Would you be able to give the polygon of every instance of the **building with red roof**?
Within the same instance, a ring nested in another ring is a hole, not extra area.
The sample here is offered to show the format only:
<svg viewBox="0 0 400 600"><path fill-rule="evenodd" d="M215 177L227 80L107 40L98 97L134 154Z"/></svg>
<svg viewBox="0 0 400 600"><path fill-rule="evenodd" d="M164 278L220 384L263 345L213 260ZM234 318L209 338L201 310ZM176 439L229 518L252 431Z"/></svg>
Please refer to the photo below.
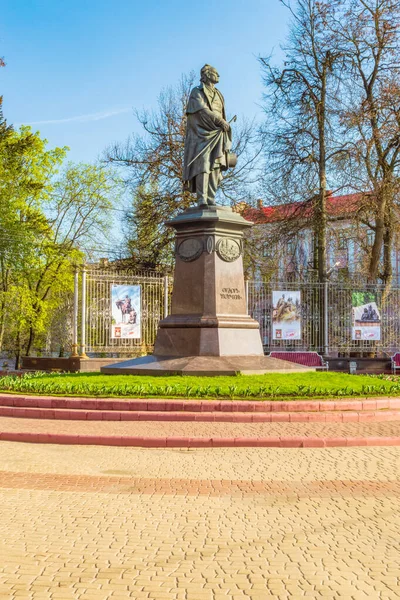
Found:
<svg viewBox="0 0 400 600"><path fill-rule="evenodd" d="M253 277L261 276L274 277L288 281L313 278L315 245L312 223L314 211L313 200L301 202L295 202L265 207L260 200L256 209L243 204L240 209L241 214L255 225L247 242L248 254L248 273ZM328 222L327 243L327 251L328 267L334 267L336 277L360 277L365 271L374 237L374 232L368 225L369 209L374 201L371 193L357 193L342 195L334 195L328 191L326 206ZM392 258L394 279L400 282L400 255L395 243Z"/></svg>

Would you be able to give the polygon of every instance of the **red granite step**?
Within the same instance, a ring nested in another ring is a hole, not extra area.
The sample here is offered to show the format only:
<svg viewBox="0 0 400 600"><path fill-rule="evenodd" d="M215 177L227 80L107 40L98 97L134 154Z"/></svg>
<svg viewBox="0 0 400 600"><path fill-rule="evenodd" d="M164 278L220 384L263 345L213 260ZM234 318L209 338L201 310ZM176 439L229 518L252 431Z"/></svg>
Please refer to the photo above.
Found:
<svg viewBox="0 0 400 600"><path fill-rule="evenodd" d="M331 411L307 412L303 411L283 412L244 412L240 411L230 412L216 411L212 412L166 411L143 410L139 411L106 410L99 408L91 410L81 409L69 406L65 408L47 408L15 406L0 406L0 417L6 417L36 419L70 420L89 421L160 421L233 422L241 423L282 422L369 422L374 421L379 422L400 420L400 410L388 409L352 411Z"/></svg>
<svg viewBox="0 0 400 600"><path fill-rule="evenodd" d="M9 407L98 411L129 411L182 412L252 412L257 413L280 412L316 412L349 411L357 412L366 411L395 410L400 409L400 398L368 398L329 400L270 401L205 400L179 399L166 400L152 399L114 399L92 398L80 398L41 396L16 395L2 393L0 397L0 407Z"/></svg>
<svg viewBox="0 0 400 600"><path fill-rule="evenodd" d="M157 447L212 447L221 446L310 447L364 445L400 445L400 398L350 399L327 401L262 401L114 399L46 397L2 394L0 398L0 440L69 444L88 444Z"/></svg>
<svg viewBox="0 0 400 600"><path fill-rule="evenodd" d="M400 421L395 421L364 423L287 423L242 423L166 422L80 421L36 419L18 419L10 417L0 417L0 440L43 443L64 444L116 445L118 446L203 448L245 446L286 448L293 447L378 446L400 446Z"/></svg>

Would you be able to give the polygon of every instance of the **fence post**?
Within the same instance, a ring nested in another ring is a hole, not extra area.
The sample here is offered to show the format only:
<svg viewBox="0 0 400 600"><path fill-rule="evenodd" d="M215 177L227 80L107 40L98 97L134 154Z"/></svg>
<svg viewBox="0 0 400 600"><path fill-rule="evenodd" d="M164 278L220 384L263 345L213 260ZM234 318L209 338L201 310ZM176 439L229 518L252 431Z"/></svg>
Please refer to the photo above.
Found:
<svg viewBox="0 0 400 600"><path fill-rule="evenodd" d="M87 266L83 265L82 272L82 292L81 296L82 300L82 306L81 313L82 317L81 332L81 350L80 357L84 359L89 357L86 354L86 267Z"/></svg>
<svg viewBox="0 0 400 600"><path fill-rule="evenodd" d="M169 309L168 311L169 289L169 279L168 275L165 275L164 278L164 317L165 319L168 315Z"/></svg>
<svg viewBox="0 0 400 600"><path fill-rule="evenodd" d="M79 274L78 269L79 268L75 267L74 272L74 287L73 310L73 320L72 343L72 350L71 357L78 357L78 315L79 307L78 302L79 298L79 289L78 291L79 283Z"/></svg>
<svg viewBox="0 0 400 600"><path fill-rule="evenodd" d="M329 314L328 305L328 292L329 294L328 285L329 285L328 280L325 280L324 285L324 355L327 356L329 352L329 333L328 312Z"/></svg>

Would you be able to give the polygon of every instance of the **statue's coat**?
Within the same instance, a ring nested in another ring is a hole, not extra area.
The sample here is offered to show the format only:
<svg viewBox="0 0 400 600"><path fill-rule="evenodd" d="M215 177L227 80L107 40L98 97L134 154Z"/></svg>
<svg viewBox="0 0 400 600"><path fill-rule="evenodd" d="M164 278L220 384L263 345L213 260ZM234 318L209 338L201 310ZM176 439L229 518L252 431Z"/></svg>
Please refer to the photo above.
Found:
<svg viewBox="0 0 400 600"><path fill-rule="evenodd" d="M187 123L184 156L183 180L190 191L195 193L195 176L201 173L208 173L215 168L226 167L226 158L225 153L231 149L231 135L222 131L216 123L220 119L218 115L212 112L212 99L206 86L200 85L192 89L189 99L187 109ZM222 103L222 118L226 120L224 99L220 91L214 88ZM209 148L205 149L210 144Z"/></svg>

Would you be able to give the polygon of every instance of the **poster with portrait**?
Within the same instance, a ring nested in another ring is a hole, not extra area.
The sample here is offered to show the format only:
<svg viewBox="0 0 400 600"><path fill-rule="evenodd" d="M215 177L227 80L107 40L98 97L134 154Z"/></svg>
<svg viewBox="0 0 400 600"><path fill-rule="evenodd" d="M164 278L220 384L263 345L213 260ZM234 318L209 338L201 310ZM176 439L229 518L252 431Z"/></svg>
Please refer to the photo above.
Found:
<svg viewBox="0 0 400 600"><path fill-rule="evenodd" d="M381 340L381 318L377 303L377 297L375 292L352 292L352 340Z"/></svg>
<svg viewBox="0 0 400 600"><path fill-rule="evenodd" d="M301 340L301 291L295 291L281 290L281 291L272 291L273 310L272 323L274 340Z"/></svg>
<svg viewBox="0 0 400 600"><path fill-rule="evenodd" d="M111 326L111 339L140 339L141 335L141 285L113 285L111 287L111 311L112 315Z"/></svg>

